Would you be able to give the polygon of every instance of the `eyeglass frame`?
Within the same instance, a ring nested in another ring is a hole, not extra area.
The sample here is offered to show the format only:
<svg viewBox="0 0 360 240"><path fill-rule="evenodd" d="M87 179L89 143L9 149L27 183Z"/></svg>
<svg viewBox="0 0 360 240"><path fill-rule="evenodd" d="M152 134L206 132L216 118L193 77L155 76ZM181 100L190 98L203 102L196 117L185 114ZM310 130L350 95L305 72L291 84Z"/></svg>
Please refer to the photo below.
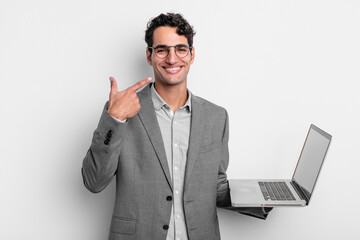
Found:
<svg viewBox="0 0 360 240"><path fill-rule="evenodd" d="M168 57L170 52L170 48L173 47L174 47L174 49L176 56L180 58L184 58L188 56L190 51L190 54L192 54L192 47L190 47L184 44L178 44L173 46L163 45L158 45L155 47L147 47L150 49L155 50L159 48L167 48L168 50L168 52L166 56L164 57L159 57L156 53L155 51L155 54L156 56L162 59L164 59ZM182 57L178 56L178 54L176 52L176 47L185 47L189 49L189 51L186 55Z"/></svg>

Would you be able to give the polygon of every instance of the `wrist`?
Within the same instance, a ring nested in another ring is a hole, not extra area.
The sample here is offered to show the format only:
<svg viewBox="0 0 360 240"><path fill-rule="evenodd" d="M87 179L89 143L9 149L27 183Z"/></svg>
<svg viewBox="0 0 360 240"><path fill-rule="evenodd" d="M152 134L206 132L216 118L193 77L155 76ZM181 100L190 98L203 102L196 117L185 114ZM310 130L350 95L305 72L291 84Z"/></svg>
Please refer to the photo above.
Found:
<svg viewBox="0 0 360 240"><path fill-rule="evenodd" d="M125 121L127 118L124 116L120 114L114 114L114 113L110 111L110 109L107 110L107 111L111 117L115 118L121 121Z"/></svg>

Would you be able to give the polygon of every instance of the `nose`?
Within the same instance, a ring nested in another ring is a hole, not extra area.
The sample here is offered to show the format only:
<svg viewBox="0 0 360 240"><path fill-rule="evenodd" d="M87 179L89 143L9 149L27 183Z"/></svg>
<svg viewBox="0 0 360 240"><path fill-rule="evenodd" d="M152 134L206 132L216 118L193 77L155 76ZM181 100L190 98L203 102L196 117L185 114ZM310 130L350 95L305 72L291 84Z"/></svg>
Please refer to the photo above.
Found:
<svg viewBox="0 0 360 240"><path fill-rule="evenodd" d="M167 57L166 58L166 62L169 64L175 64L177 60L177 56L175 52L175 47L170 47L169 49L169 53Z"/></svg>

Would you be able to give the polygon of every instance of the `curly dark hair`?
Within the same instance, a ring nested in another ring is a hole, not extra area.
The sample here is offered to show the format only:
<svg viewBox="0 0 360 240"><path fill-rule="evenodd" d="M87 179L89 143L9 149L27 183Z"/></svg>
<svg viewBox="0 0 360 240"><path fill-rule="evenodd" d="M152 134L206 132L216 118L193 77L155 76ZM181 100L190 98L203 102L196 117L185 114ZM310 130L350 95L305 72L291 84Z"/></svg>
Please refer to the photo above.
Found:
<svg viewBox="0 0 360 240"><path fill-rule="evenodd" d="M153 34L156 28L163 26L177 27L177 34L186 36L190 48L193 44L193 38L195 34L195 32L192 26L185 20L181 14L177 13L168 13L166 14L161 14L158 16L154 18L150 19L150 20L147 24L147 29L145 32L145 42L147 43L148 47L152 47L153 43ZM150 53L152 52L150 48L149 49Z"/></svg>

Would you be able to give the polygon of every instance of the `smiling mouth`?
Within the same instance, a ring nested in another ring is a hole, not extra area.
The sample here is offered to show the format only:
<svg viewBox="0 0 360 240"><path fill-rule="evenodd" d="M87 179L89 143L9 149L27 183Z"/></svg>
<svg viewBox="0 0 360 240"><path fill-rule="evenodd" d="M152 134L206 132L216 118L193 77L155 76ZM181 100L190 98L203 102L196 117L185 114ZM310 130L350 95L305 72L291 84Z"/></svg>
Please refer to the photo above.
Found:
<svg viewBox="0 0 360 240"><path fill-rule="evenodd" d="M167 73L171 74L175 74L179 72L180 71L182 67L180 66L178 67L163 67Z"/></svg>

